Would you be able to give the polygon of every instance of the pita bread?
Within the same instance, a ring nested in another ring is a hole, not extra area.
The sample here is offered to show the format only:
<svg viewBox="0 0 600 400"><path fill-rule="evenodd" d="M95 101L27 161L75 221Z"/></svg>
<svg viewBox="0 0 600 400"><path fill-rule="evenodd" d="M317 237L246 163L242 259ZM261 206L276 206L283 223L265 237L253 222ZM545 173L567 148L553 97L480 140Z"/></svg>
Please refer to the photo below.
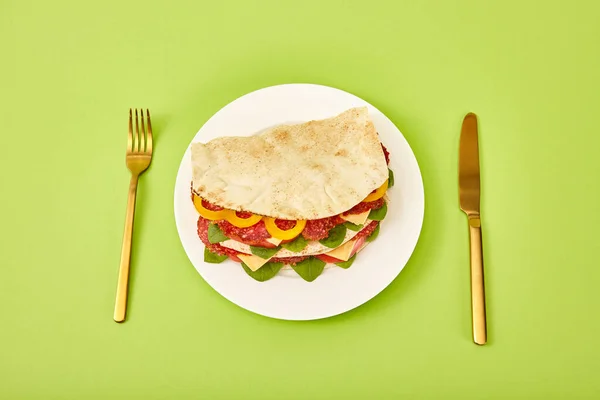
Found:
<svg viewBox="0 0 600 400"><path fill-rule="evenodd" d="M365 241L361 247L356 251L355 255L356 255L364 249L370 242ZM292 269L291 265L287 264L286 264L281 268L284 270L288 269ZM325 266L325 268L338 267L334 264L328 263Z"/></svg>
<svg viewBox="0 0 600 400"><path fill-rule="evenodd" d="M351 208L360 202L371 192L383 184L388 177L388 170L378 135L365 107L350 109L333 118L292 125L281 125L250 137L221 137L206 143L193 143L191 149L193 172L193 189L197 194L213 204L238 211L248 211L256 214L283 219L319 219L339 214Z"/></svg>

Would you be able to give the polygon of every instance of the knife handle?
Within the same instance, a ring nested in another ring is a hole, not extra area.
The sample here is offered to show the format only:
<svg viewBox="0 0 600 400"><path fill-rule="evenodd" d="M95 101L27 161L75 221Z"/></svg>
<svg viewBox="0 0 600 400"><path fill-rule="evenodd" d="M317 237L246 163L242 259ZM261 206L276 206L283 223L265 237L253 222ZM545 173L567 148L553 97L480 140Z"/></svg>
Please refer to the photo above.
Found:
<svg viewBox="0 0 600 400"><path fill-rule="evenodd" d="M481 227L481 221L479 216L469 216L470 243L471 286L472 314L473 339L476 344L483 345L487 342L486 316L485 301L483 258L482 238Z"/></svg>

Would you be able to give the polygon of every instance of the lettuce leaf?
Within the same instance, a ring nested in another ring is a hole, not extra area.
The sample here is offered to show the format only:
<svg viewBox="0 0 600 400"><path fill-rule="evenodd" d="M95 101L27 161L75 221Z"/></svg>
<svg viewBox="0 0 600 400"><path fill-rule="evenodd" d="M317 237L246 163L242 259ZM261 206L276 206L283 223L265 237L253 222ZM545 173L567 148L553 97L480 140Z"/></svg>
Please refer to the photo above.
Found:
<svg viewBox="0 0 600 400"><path fill-rule="evenodd" d="M365 226L363 225L358 225L348 221L343 224L347 227L347 229L354 231L359 231Z"/></svg>
<svg viewBox="0 0 600 400"><path fill-rule="evenodd" d="M281 249L281 245L275 248L267 248L254 246L250 246L251 253L259 257L264 259L268 259L270 258Z"/></svg>
<svg viewBox="0 0 600 400"><path fill-rule="evenodd" d="M326 264L325 262L314 257L310 257L310 258L291 266L305 281L311 282L315 280L323 271Z"/></svg>
<svg viewBox="0 0 600 400"><path fill-rule="evenodd" d="M282 243L281 246L286 249L293 252L299 252L301 251L306 247L308 243L304 237L300 234L297 238L290 242L286 243Z"/></svg>
<svg viewBox="0 0 600 400"><path fill-rule="evenodd" d="M215 223L211 223L208 228L208 239L211 244L213 244L225 241L229 239L221 230L218 225L218 224Z"/></svg>
<svg viewBox="0 0 600 400"><path fill-rule="evenodd" d="M352 265L356 258L356 254L354 254L351 258L346 261L338 262L340 263L334 263L338 266L342 268L347 269Z"/></svg>
<svg viewBox="0 0 600 400"><path fill-rule="evenodd" d="M228 256L226 255L220 255L212 252L206 247L205 246L204 253L204 261L208 263L212 263L217 264L222 262L228 258Z"/></svg>
<svg viewBox="0 0 600 400"><path fill-rule="evenodd" d="M380 224L379 222L374 230L366 239L367 242L371 242L375 240L378 237L380 229Z"/></svg>
<svg viewBox="0 0 600 400"><path fill-rule="evenodd" d="M323 245L330 248L335 248L339 246L343 241L345 237L347 230L346 226L344 224L340 224L331 229L328 237L319 241Z"/></svg>
<svg viewBox="0 0 600 400"><path fill-rule="evenodd" d="M268 262L256 271L253 271L244 263L241 264L245 272L251 277L257 281L262 282L266 281L274 277L279 271L283 267L283 263Z"/></svg>
<svg viewBox="0 0 600 400"><path fill-rule="evenodd" d="M383 206L377 209L372 209L370 213L369 214L368 219L376 221L380 221L384 219L387 213L387 203L384 203Z"/></svg>

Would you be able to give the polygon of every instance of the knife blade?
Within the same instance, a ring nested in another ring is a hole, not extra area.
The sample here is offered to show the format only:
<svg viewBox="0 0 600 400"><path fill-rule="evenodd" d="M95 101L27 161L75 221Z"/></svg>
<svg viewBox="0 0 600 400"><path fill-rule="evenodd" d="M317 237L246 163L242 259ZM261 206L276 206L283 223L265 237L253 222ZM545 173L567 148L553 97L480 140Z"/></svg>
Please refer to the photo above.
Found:
<svg viewBox="0 0 600 400"><path fill-rule="evenodd" d="M473 341L481 346L487 342L487 337L484 280L483 255L480 210L480 173L477 116L473 113L468 113L464 118L461 131L459 153L459 201L461 210L465 212L468 218L470 237L471 296L472 324Z"/></svg>
<svg viewBox="0 0 600 400"><path fill-rule="evenodd" d="M459 183L460 205L461 209L468 215L480 214L480 173L479 160L478 139L477 118L475 114L469 113L464 117L460 139L459 166Z"/></svg>

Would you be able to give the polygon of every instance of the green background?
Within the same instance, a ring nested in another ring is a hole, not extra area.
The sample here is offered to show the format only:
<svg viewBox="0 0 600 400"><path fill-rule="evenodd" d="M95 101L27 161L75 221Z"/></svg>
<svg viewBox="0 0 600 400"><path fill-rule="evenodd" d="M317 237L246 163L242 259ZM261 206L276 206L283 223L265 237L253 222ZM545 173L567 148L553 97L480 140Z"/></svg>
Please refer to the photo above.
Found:
<svg viewBox="0 0 600 400"><path fill-rule="evenodd" d="M600 248L598 242L600 179L600 5L595 1L328 1L134 2L0 1L0 166L2 214L0 236L0 399L93 399L396 399L600 398L599 294ZM271 320L236 307L211 289L190 265L177 236L173 215L173 187L181 155L193 135L212 114L239 96L265 86L294 82L309 82L335 86L363 97L391 117L409 141L421 166L426 194L425 221L418 247L404 271L382 294L358 309L328 320L298 323ZM484 348L471 344L470 325L467 221L457 205L457 153L461 119L468 110L479 114L483 191L482 203L490 341ZM129 177L124 164L128 107L148 107L152 110L156 142L152 167L141 179L138 195L129 320L121 326L111 321Z"/></svg>

